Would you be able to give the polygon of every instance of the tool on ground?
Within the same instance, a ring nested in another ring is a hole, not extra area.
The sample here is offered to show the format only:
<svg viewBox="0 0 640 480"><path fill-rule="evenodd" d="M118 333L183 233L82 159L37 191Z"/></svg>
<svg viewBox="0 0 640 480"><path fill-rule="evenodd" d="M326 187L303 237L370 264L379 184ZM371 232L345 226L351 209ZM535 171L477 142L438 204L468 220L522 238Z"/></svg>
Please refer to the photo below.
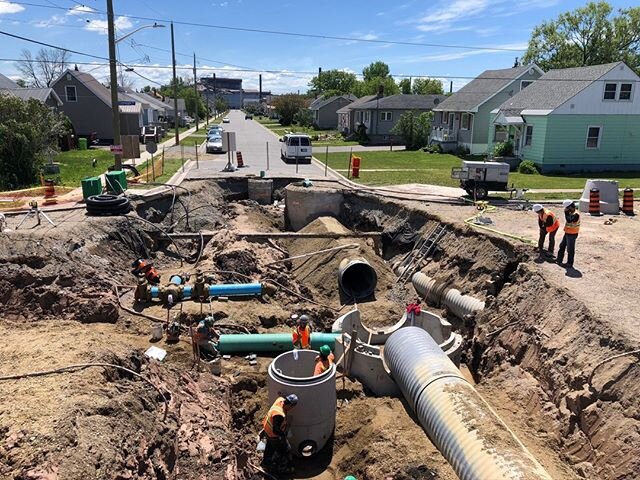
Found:
<svg viewBox="0 0 640 480"><path fill-rule="evenodd" d="M16 230L20 228L24 223L27 219L35 216L37 220L36 226L41 225L41 220L40 216L44 217L54 228L56 225L46 214L46 213L39 208L37 201L33 200L29 202L30 209L25 215L21 221L16 228Z"/></svg>
<svg viewBox="0 0 640 480"><path fill-rule="evenodd" d="M133 268L131 273L139 277L142 276L146 279L146 281L152 284L160 284L160 276L157 270L154 268L152 263L142 259L138 259L131 263Z"/></svg>

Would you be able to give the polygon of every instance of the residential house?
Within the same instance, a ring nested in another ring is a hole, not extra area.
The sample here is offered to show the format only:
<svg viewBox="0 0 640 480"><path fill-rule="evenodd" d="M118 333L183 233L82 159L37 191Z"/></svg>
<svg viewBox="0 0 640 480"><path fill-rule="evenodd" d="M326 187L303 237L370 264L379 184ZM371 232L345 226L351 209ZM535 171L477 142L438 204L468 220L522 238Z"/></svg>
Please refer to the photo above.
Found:
<svg viewBox="0 0 640 480"><path fill-rule="evenodd" d="M358 99L356 96L349 94L345 95L332 96L325 98L319 98L313 101L309 107L313 114L313 126L320 129L334 129L338 127L338 115L337 111Z"/></svg>
<svg viewBox="0 0 640 480"><path fill-rule="evenodd" d="M542 172L625 171L640 171L640 92L640 77L623 62L601 65L553 70L548 72L532 85L503 103L500 107L492 112L492 124L488 133L495 142L509 140L514 145L515 155L521 159L533 161Z"/></svg>
<svg viewBox="0 0 640 480"><path fill-rule="evenodd" d="M543 71L535 65L526 65L507 69L487 70L449 97L434 109L435 113L431 141L440 144L444 151L454 151L458 149L463 149L474 155L487 154L489 145L488 130L490 122L490 112L530 85L543 75Z"/></svg>
<svg viewBox="0 0 640 480"><path fill-rule="evenodd" d="M22 88L6 76L0 74L0 93L5 93L24 99L22 100L34 99L38 100L52 108L58 108L62 106L62 101L52 88Z"/></svg>
<svg viewBox="0 0 640 480"><path fill-rule="evenodd" d="M51 84L53 89L63 102L60 110L66 114L72 122L75 133L78 137L96 137L103 141L108 141L113 139L111 92L89 73L68 69ZM124 93L119 92L120 130L121 135L139 135L140 129L143 125L143 114L141 105Z"/></svg>
<svg viewBox="0 0 640 480"><path fill-rule="evenodd" d="M136 92L128 90L127 89L126 94L137 102L141 104L143 113L143 126L152 125L157 125L163 121L167 115L168 106L159 99L153 96L143 92Z"/></svg>
<svg viewBox="0 0 640 480"><path fill-rule="evenodd" d="M421 95L399 94L389 96L375 96L369 101L351 107L352 112L355 116L355 124L357 130L359 123L365 126L367 136L371 144L402 144L403 138L391 132L403 113L412 111L417 113L430 112L447 98L443 95Z"/></svg>
<svg viewBox="0 0 640 480"><path fill-rule="evenodd" d="M358 106L368 102L376 98L376 95L368 95L355 100L343 107L337 110L338 120L338 130L345 135L349 135L355 132L358 125L362 123L362 113L361 111L358 118L356 118L355 110Z"/></svg>

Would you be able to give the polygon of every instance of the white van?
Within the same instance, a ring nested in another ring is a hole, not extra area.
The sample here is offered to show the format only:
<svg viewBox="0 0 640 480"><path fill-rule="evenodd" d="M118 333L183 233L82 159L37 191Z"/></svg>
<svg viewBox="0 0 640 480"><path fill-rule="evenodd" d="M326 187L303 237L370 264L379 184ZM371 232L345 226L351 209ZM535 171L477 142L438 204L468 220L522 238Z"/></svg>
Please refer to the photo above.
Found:
<svg viewBox="0 0 640 480"><path fill-rule="evenodd" d="M312 151L311 139L308 135L302 134L288 134L278 140L281 142L281 159L286 160L297 160L298 162L303 161L306 163L311 163Z"/></svg>

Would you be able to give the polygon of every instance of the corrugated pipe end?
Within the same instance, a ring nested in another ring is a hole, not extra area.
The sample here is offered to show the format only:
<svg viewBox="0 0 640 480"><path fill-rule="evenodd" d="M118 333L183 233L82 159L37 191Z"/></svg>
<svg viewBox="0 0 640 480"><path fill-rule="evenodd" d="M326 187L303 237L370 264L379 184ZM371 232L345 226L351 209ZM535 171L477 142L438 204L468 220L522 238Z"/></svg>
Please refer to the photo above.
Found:
<svg viewBox="0 0 640 480"><path fill-rule="evenodd" d="M440 282L421 272L416 272L412 278L412 283L418 294L430 304L436 307L440 307L442 300L443 294L446 288L446 284Z"/></svg>
<svg viewBox="0 0 640 480"><path fill-rule="evenodd" d="M339 279L339 284L342 290L347 297L357 299L367 298L374 294L377 283L377 275L374 269L365 259L359 258L353 259L345 259L340 263L338 275Z"/></svg>

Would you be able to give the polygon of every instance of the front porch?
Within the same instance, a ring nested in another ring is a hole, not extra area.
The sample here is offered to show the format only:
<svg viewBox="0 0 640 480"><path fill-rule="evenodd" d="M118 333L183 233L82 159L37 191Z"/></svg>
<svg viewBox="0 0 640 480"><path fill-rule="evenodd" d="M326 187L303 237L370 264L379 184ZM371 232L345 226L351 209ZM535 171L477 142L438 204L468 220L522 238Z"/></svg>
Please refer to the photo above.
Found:
<svg viewBox="0 0 640 480"><path fill-rule="evenodd" d="M526 124L524 120L520 115L500 111L498 112L492 112L495 117L491 124L489 135L489 156L495 156L495 148L497 144L504 143L509 143L511 146L511 151L503 155L505 157L510 157L514 159L519 163L522 159L522 151L527 141L526 134Z"/></svg>

